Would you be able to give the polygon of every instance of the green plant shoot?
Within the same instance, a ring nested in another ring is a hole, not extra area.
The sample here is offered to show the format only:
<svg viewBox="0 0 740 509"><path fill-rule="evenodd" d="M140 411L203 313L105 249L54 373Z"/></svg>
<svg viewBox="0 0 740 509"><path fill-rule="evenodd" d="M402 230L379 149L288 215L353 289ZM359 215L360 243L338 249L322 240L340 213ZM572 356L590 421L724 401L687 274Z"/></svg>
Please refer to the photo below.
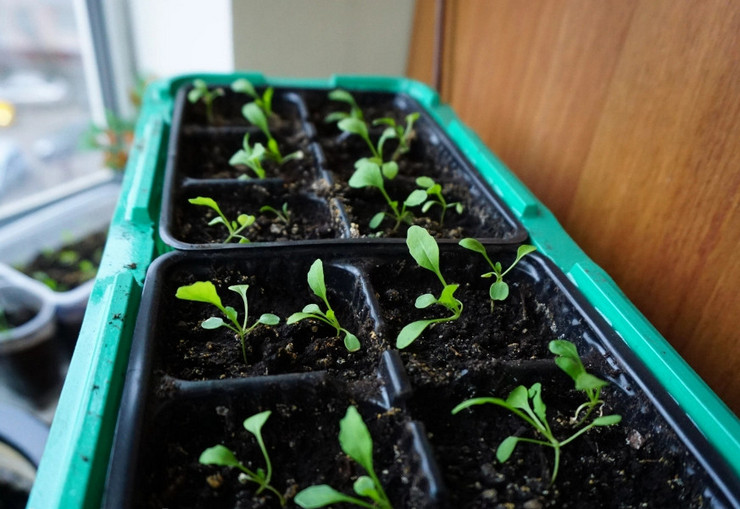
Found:
<svg viewBox="0 0 740 509"><path fill-rule="evenodd" d="M489 294L491 302L491 312L493 312L496 301L503 301L509 296L509 287L503 278L524 256L536 250L536 247L529 245L522 245L518 248L516 258L506 270L502 270L502 266L500 262L493 263L489 257L483 245L477 240L473 238L465 238L460 241L459 245L467 249L481 254L488 263L493 269L493 271L482 274L481 277L488 278L495 276L495 281L490 285Z"/></svg>
<svg viewBox="0 0 740 509"><path fill-rule="evenodd" d="M310 268L307 275L307 279L309 286L315 295L323 301L326 307L326 311L322 311L318 305L314 304L309 304L305 306L301 312L293 313L286 321L287 324L293 324L305 319L314 319L327 324L335 328L338 337L344 332L344 344L348 351L353 352L359 350L361 346L357 337L346 329L341 326L334 311L331 307L328 300L326 287L324 278L323 263L321 259L317 259L313 263Z"/></svg>
<svg viewBox="0 0 740 509"><path fill-rule="evenodd" d="M7 318L6 313L4 307L0 306L0 332L2 332L7 331L11 329L11 326Z"/></svg>
<svg viewBox="0 0 740 509"><path fill-rule="evenodd" d="M414 123L418 120L420 114L416 112L409 114L405 117L406 123L405 127L397 124L393 118L383 118L374 120L372 125L385 125L386 129L382 133L378 143L378 150L382 157L383 144L390 139L398 139L398 145L391 158L392 161L397 161L401 156L409 151L411 142L415 135L413 128Z"/></svg>
<svg viewBox="0 0 740 509"><path fill-rule="evenodd" d="M364 500L338 491L326 484L311 486L298 493L294 500L296 504L305 509L312 509L338 503L347 503L371 509L392 509L390 502L374 469L372 453L373 445L372 438L358 411L354 406L350 406L340 424L339 442L343 451L363 468L368 475L361 476L355 481L353 488L356 494L370 500Z"/></svg>
<svg viewBox="0 0 740 509"><path fill-rule="evenodd" d="M395 232L403 222L411 224L414 215L408 208L420 205L426 200L427 196L426 192L419 189L412 191L399 208L399 202L391 198L385 188L384 179L392 180L398 172L398 165L394 162L387 162L381 166L370 159L364 157L355 163L356 170L348 181L349 187L356 188L373 187L378 189L386 200L391 212L383 211L376 213L371 219L369 225L371 229L378 228L386 216L396 220L392 231Z"/></svg>
<svg viewBox="0 0 740 509"><path fill-rule="evenodd" d="M285 506L286 501L280 492L270 484L272 476L272 465L261 432L262 428L271 414L269 410L248 417L243 423L244 428L256 437L266 464L266 470L259 468L255 471L251 470L238 460L233 452L223 445L217 445L204 450L199 457L199 463L206 465L216 465L236 468L240 470L239 481L244 484L248 482L253 482L260 485L255 494L260 494L263 490L268 490L277 496L281 506Z"/></svg>
<svg viewBox="0 0 740 509"><path fill-rule="evenodd" d="M266 176L266 172L262 164L262 162L266 155L266 148L259 142L251 146L249 142L249 133L246 133L243 139L243 147L233 155L229 161L229 165L237 167L242 165L252 170L258 179L264 179ZM246 174L242 177L249 178Z"/></svg>
<svg viewBox="0 0 740 509"><path fill-rule="evenodd" d="M208 123L213 123L213 102L216 98L224 95L224 91L221 87L210 90L205 81L201 79L195 79L192 84L193 88L189 91L187 96L190 103L195 103L202 99L206 109L206 115Z"/></svg>
<svg viewBox="0 0 740 509"><path fill-rule="evenodd" d="M332 90L328 95L329 99L340 102L344 102L350 106L350 111L348 112L339 111L331 113L325 117L325 122L328 123L337 122L346 118L354 118L364 122L364 116L362 110L357 104L353 96L347 91L340 89Z"/></svg>
<svg viewBox="0 0 740 509"><path fill-rule="evenodd" d="M546 418L546 407L541 396L541 383L535 383L528 389L524 386L518 386L509 395L506 400L493 397L484 397L469 399L459 404L452 410L452 414L456 414L464 409L475 405L492 404L505 408L516 415L532 427L539 435L543 436L546 440L535 439L526 437L510 436L504 439L499 445L496 452L497 459L502 463L508 460L519 442L525 442L554 448L554 464L550 484L554 483L558 473L560 461L561 448L588 431L593 427L614 425L621 421L621 416L617 415L600 416L581 428L564 440L558 440L554 435Z"/></svg>
<svg viewBox="0 0 740 509"><path fill-rule="evenodd" d="M441 209L439 224L443 226L444 222L445 212L452 207L458 214L462 214L464 208L461 202L453 202L448 204L442 193L442 186L429 177L423 176L417 178L416 181L417 186L424 190L428 196L427 200L422 206L422 212L425 213L434 205L439 205Z"/></svg>
<svg viewBox="0 0 740 509"><path fill-rule="evenodd" d="M337 125L340 130L347 133L356 135L362 138L368 146L372 154L371 160L378 164L383 164L382 151L382 145L379 151L370 138L368 125L364 120L353 117L347 117L339 121Z"/></svg>
<svg viewBox="0 0 740 509"><path fill-rule="evenodd" d="M274 93L274 90L271 86L266 88L262 96L257 93L255 88L251 82L245 78L241 78L234 81L231 86L232 90L239 93L244 93L250 96L254 99L254 103L262 110L267 118L275 115L272 109L272 101Z"/></svg>
<svg viewBox="0 0 740 509"><path fill-rule="evenodd" d="M228 236L221 242L226 245L233 239L238 239L238 243L248 243L251 241L241 233L255 222L255 216L240 213L235 221L229 221L220 209L216 201L209 197L204 197L200 196L188 200L191 204L208 207L214 210L219 215L208 222L208 226L212 226L218 224L222 224L228 229Z"/></svg>
<svg viewBox="0 0 740 509"><path fill-rule="evenodd" d="M281 165L288 161L295 159L301 159L304 155L300 150L284 156L280 152L277 141L273 136L269 128L268 122L268 118L263 110L254 102L250 102L243 106L242 111L243 116L252 124L256 126L263 132L267 139L266 150L266 156L274 160L277 164Z"/></svg>
<svg viewBox="0 0 740 509"><path fill-rule="evenodd" d="M199 281L189 285L179 287L176 292L176 298L184 300L211 304L220 310L226 321L220 317L211 317L202 322L201 327L208 330L217 329L221 327L225 327L236 333L240 341L245 364L248 364L246 352L246 335L250 332L259 324L270 326L278 325L280 318L270 313L262 314L252 325L248 327L248 308L247 291L250 286L246 284L229 286L228 289L238 294L242 299L244 311L243 320L239 322L237 310L230 306L223 306L221 299L213 283L209 281Z"/></svg>
<svg viewBox="0 0 740 509"><path fill-rule="evenodd" d="M439 269L439 249L435 240L424 228L414 225L408 229L406 243L410 253L419 266L435 273L443 286L439 299L429 293L419 296L415 302L415 307L420 310L436 304L443 307L452 312L451 316L439 318L415 321L405 326L398 335L396 341L396 347L400 349L406 348L420 336L426 328L434 324L457 320L461 315L464 305L453 295L460 285L456 284L447 284Z"/></svg>
<svg viewBox="0 0 740 509"><path fill-rule="evenodd" d="M589 401L584 403L577 408L571 422L578 424L586 421L594 410L604 402L600 399L601 389L609 383L587 372L581 360L576 347L572 342L565 340L554 340L549 343L549 350L556 355L555 361L558 367L571 377L574 381L576 390L583 391L587 396ZM578 416L584 410L587 412L579 421Z"/></svg>
<svg viewBox="0 0 740 509"><path fill-rule="evenodd" d="M286 225L290 225L291 213L288 207L288 202L283 202L281 209L277 209L271 206L267 205L262 206L259 210L262 213L268 212L275 215L278 221L282 222Z"/></svg>

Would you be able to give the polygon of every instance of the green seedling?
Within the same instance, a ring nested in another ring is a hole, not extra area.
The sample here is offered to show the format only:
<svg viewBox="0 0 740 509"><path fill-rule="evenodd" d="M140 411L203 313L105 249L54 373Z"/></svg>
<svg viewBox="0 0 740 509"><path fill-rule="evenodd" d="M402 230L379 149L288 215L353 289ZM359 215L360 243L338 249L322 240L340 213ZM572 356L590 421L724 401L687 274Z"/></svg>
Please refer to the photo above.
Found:
<svg viewBox="0 0 740 509"><path fill-rule="evenodd" d="M462 214L464 208L461 202L454 202L448 204L442 193L442 186L429 177L424 176L416 178L416 184L425 191L428 197L424 204L422 206L422 212L425 213L434 205L439 205L441 209L440 218L440 225L444 225L444 218L446 210L452 208L459 214Z"/></svg>
<svg viewBox="0 0 740 509"><path fill-rule="evenodd" d="M403 222L410 224L413 219L413 214L408 208L420 205L428 198L425 191L419 189L412 191L399 208L398 200L392 200L384 186L385 179L392 180L398 172L398 165L394 162L387 162L381 166L372 160L364 157L355 163L356 170L348 181L349 187L356 188L373 187L378 189L386 200L392 212L383 211L376 213L371 219L369 225L371 229L378 228L386 216L396 220L392 231L395 232Z"/></svg>
<svg viewBox="0 0 740 509"><path fill-rule="evenodd" d="M200 79L195 79L192 84L193 88L189 91L187 96L190 103L195 103L202 99L206 109L206 116L209 123L213 123L213 110L212 103L216 98L224 95L224 90L221 88L210 89L204 80Z"/></svg>
<svg viewBox="0 0 740 509"><path fill-rule="evenodd" d="M368 429L358 411L354 406L350 406L344 418L340 420L340 427L339 440L342 450L365 470L368 475L360 476L354 483L353 488L356 494L369 500L360 499L338 491L326 484L311 486L298 493L294 500L296 504L305 509L311 509L323 507L331 504L346 503L371 509L393 509L374 469L372 453L373 441Z"/></svg>
<svg viewBox="0 0 740 509"><path fill-rule="evenodd" d="M255 88L251 82L245 78L241 78L234 81L231 86L232 90L239 93L244 93L250 96L254 99L254 103L262 110L267 118L275 115L272 109L272 101L274 93L274 89L271 87L266 88L262 96L257 93Z"/></svg>
<svg viewBox="0 0 740 509"><path fill-rule="evenodd" d="M5 310L1 305L0 308L0 332L2 332L7 331L11 329L11 326L7 318Z"/></svg>
<svg viewBox="0 0 740 509"><path fill-rule="evenodd" d="M381 135L378 145L380 154L382 155L382 145L389 139L398 139L398 145L391 158L392 161L397 161L401 156L410 150L410 144L415 135L413 128L414 123L417 121L420 115L419 113L412 113L405 116L406 123L405 127L397 124L393 118L383 118L374 120L372 125L385 125L386 128Z"/></svg>
<svg viewBox="0 0 740 509"><path fill-rule="evenodd" d="M459 318L463 309L463 304L453 296L460 285L456 284L447 284L439 269L439 249L435 240L424 228L414 225L408 229L406 243L410 253L419 266L435 273L443 286L439 299L429 293L419 296L415 302L415 307L420 310L436 304L443 307L452 312L451 316L440 318L415 321L405 326L400 332L396 340L396 347L400 349L406 348L420 336L426 328L434 324L453 321Z"/></svg>
<svg viewBox="0 0 740 509"><path fill-rule="evenodd" d="M238 460L233 452L223 445L217 445L204 450L199 457L199 463L206 465L216 465L236 468L240 470L239 481L244 484L248 482L253 482L260 485L255 494L260 494L263 490L268 490L277 496L281 506L285 506L286 501L280 492L270 484L272 475L272 465L261 432L262 427L271 415L271 411L266 411L254 415L246 419L243 423L244 428L256 438L265 461L266 471L260 467L255 471L251 470Z"/></svg>
<svg viewBox="0 0 740 509"><path fill-rule="evenodd" d="M328 95L330 100L347 103L350 107L350 112L345 112L339 111L331 113L325 117L325 122L328 123L337 122L347 118L354 118L364 122L364 116L362 110L357 104L351 93L341 89L332 90Z"/></svg>
<svg viewBox="0 0 740 509"><path fill-rule="evenodd" d="M459 404L452 410L452 414L456 414L464 409L475 405L492 404L505 408L516 415L532 427L540 435L547 440L542 440L525 437L511 436L504 439L499 445L496 452L497 459L502 463L508 461L519 441L554 448L554 464L550 484L554 483L558 473L560 461L561 448L588 431L593 427L614 425L621 421L621 416L617 415L600 416L581 428L564 440L558 440L554 435L546 418L546 407L541 396L541 383L535 383L528 389L524 386L518 386L509 395L506 400L493 397L484 397L470 399Z"/></svg>
<svg viewBox="0 0 740 509"><path fill-rule="evenodd" d="M233 239L238 239L238 243L248 243L251 241L241 233L255 222L255 216L240 213L235 221L229 221L220 209L217 203L212 198L199 196L188 200L191 204L208 207L214 210L219 215L208 222L209 226L218 224L222 224L228 229L228 236L221 242L226 245Z"/></svg>
<svg viewBox="0 0 740 509"><path fill-rule="evenodd" d="M268 212L274 214L278 220L286 225L290 224L291 212L288 208L287 202L284 202L280 210L268 205L263 206L258 210L262 213Z"/></svg>
<svg viewBox="0 0 740 509"><path fill-rule="evenodd" d="M220 317L210 317L200 324L202 328L209 330L225 327L237 334L241 344L244 361L248 365L246 350L246 336L259 324L270 326L278 325L280 319L276 315L268 313L262 315L252 325L248 327L248 309L247 292L249 285L245 284L228 286L228 289L241 296L244 310L243 320L239 322L237 310L230 306L223 306L221 299L213 283L209 281L199 281L189 285L179 287L176 292L176 298L184 300L210 304L219 309L227 321Z"/></svg>
<svg viewBox="0 0 740 509"><path fill-rule="evenodd" d="M243 106L242 111L243 116L252 124L256 126L263 132L267 139L266 150L265 156L274 160L277 164L281 165L288 161L295 159L301 159L304 155L300 150L284 156L280 152L277 141L273 136L269 128L268 122L268 118L263 110L255 102L251 102Z"/></svg>
<svg viewBox="0 0 740 509"><path fill-rule="evenodd" d="M334 311L328 302L327 293L324 277L323 264L322 259L318 259L313 262L307 274L307 280L310 288L316 296L322 299L328 310L322 311L318 305L314 304L309 304L305 306L301 312L293 313L287 320L286 324L293 324L305 319L314 319L325 323L335 328L338 337L344 332L344 344L348 351L353 352L359 350L361 346L357 337L346 329L341 326Z"/></svg>
<svg viewBox="0 0 740 509"><path fill-rule="evenodd" d="M243 147L233 155L229 160L229 164L236 167L245 166L253 171L257 179L264 179L267 175L262 163L266 155L266 148L259 142L251 146L249 142L249 133L246 133L243 139ZM249 178L246 174L241 177Z"/></svg>
<svg viewBox="0 0 740 509"><path fill-rule="evenodd" d="M579 425L587 420L595 409L604 403L600 398L602 388L609 383L587 372L581 360L575 345L569 341L565 340L554 340L549 343L549 350L556 355L555 361L558 367L571 377L574 381L576 390L584 391L589 400L578 407L573 418L571 418L571 423ZM579 420L578 416L585 410L585 415Z"/></svg>
<svg viewBox="0 0 740 509"><path fill-rule="evenodd" d="M42 283L49 288L54 291L66 291L66 285L61 284L53 278L43 271L34 271L31 275L32 278Z"/></svg>
<svg viewBox="0 0 740 509"><path fill-rule="evenodd" d="M502 270L502 266L500 262L493 263L489 257L483 245L477 240L473 238L465 238L460 241L459 245L467 249L481 254L488 263L493 269L493 271L482 274L481 277L488 278L495 276L495 280L491 285L489 291L491 312L493 312L496 301L503 301L509 296L509 286L503 279L506 274L526 255L536 250L536 247L529 245L522 245L518 248L516 257L512 264L505 270Z"/></svg>

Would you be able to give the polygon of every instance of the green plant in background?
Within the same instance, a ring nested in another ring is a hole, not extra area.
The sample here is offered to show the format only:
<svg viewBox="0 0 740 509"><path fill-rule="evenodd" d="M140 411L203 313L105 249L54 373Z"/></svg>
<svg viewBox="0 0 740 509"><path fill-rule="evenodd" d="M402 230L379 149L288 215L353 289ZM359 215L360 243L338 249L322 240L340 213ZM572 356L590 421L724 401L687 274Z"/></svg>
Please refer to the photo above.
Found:
<svg viewBox="0 0 740 509"><path fill-rule="evenodd" d="M360 499L340 492L326 484L311 486L298 493L294 500L296 504L305 509L311 509L323 507L332 504L347 503L362 507L373 509L393 509L374 469L372 453L373 441L368 429L358 411L354 406L350 406L344 418L340 420L339 442L343 452L356 462L366 471L367 475L360 476L354 483L353 488L356 494L369 500Z"/></svg>
<svg viewBox="0 0 740 509"><path fill-rule="evenodd" d="M602 388L609 383L587 372L581 360L576 347L572 342L565 340L554 340L549 343L549 350L556 355L555 361L558 367L571 377L574 381L576 390L583 391L589 400L578 407L573 418L570 419L572 423L580 424L586 421L597 407L604 403L600 398ZM587 412L579 421L578 416L584 410Z"/></svg>
<svg viewBox="0 0 740 509"><path fill-rule="evenodd" d="M461 315L464 305L453 295L460 285L456 284L447 284L439 269L439 249L435 240L424 228L414 225L408 229L406 243L410 253L419 266L435 273L443 286L439 299L429 293L417 297L415 304L416 309L424 309L432 305L440 305L453 313L449 317L421 320L410 323L401 330L396 339L396 347L400 349L406 348L421 335L426 328L434 324L457 320Z"/></svg>
<svg viewBox="0 0 740 509"><path fill-rule="evenodd" d="M350 111L348 112L339 111L331 113L325 117L325 122L328 123L337 122L346 118L354 118L364 122L364 115L361 109L357 104L353 96L347 91L340 89L336 89L327 94L330 100L347 103L350 107Z"/></svg>
<svg viewBox="0 0 740 509"><path fill-rule="evenodd" d="M546 416L546 407L541 396L542 388L540 383L535 383L528 389L524 386L519 386L512 390L506 400L493 397L472 398L461 403L452 410L452 414L456 414L464 409L475 405L492 404L505 408L519 417L532 427L535 432L547 440L542 440L524 437L510 436L504 439L497 448L496 457L502 463L508 460L519 442L525 442L554 448L554 465L550 483L554 484L559 469L561 448L595 427L615 425L621 421L621 415L602 415L585 424L593 410L603 403L599 398L601 389L608 383L588 373L587 373L578 355L575 345L565 340L550 341L550 350L557 355L554 362L576 382L576 389L584 391L590 400L577 408L575 416L571 421L578 429L564 440L559 440L554 436ZM583 419L577 420L578 415L584 409L589 409Z"/></svg>
<svg viewBox="0 0 740 509"><path fill-rule="evenodd" d="M188 200L192 205L203 206L210 208L216 212L218 216L209 221L208 225L211 226L218 224L222 224L228 229L228 236L221 242L226 245L233 239L238 239L238 243L248 243L251 241L241 233L255 222L255 216L240 213L235 221L228 220L221 210L216 201L209 197L200 196Z"/></svg>
<svg viewBox="0 0 740 509"><path fill-rule="evenodd" d="M242 299L244 312L243 320L239 323L237 310L230 306L223 306L221 299L213 283L209 281L199 281L192 284L179 287L176 292L176 298L184 300L210 304L219 309L227 321L220 317L211 317L200 324L202 328L210 330L225 327L236 333L240 341L245 364L248 364L246 352L246 335L260 324L271 326L277 325L280 320L276 315L268 313L262 315L252 325L248 327L248 308L247 291L250 286L246 284L229 286L228 289L238 294Z"/></svg>
<svg viewBox="0 0 740 509"><path fill-rule="evenodd" d="M214 118L213 113L213 103L216 98L224 95L224 90L219 87L214 89L210 89L205 81L201 79L195 79L192 83L192 88L188 93L187 98L190 103L196 103L202 100L206 109L206 115L208 123L213 123Z"/></svg>
<svg viewBox="0 0 740 509"><path fill-rule="evenodd" d="M481 277L488 278L495 276L495 280L491 285L489 291L491 310L493 312L496 301L503 301L509 296L509 286L503 279L506 274L526 255L536 250L536 247L531 245L522 245L518 248L516 258L506 270L502 270L502 266L500 262L493 263L489 257L483 245L477 240L473 238L465 238L460 241L459 245L467 249L481 254L494 271L482 274Z"/></svg>
<svg viewBox="0 0 740 509"><path fill-rule="evenodd" d="M262 206L259 210L262 214L268 212L275 215L277 220L289 226L291 217L291 212L288 207L288 203L284 202L279 210L271 206L267 205Z"/></svg>
<svg viewBox="0 0 740 509"><path fill-rule="evenodd" d="M244 93L250 96L254 99L254 103L260 108L268 119L274 115L275 115L272 109L272 101L274 93L274 90L271 86L266 88L262 96L257 93L255 88L251 82L245 78L241 78L234 81L231 86L232 90L239 93Z"/></svg>
<svg viewBox="0 0 740 509"><path fill-rule="evenodd" d="M318 259L313 262L307 274L307 279L309 286L315 295L323 301L327 309L323 312L317 304L309 304L305 306L301 312L293 313L286 321L287 324L293 324L305 319L314 319L327 324L335 328L338 337L344 331L344 344L348 351L353 352L359 350L361 346L357 337L346 329L341 326L334 311L328 302L327 293L324 277L323 264L322 259Z"/></svg>
<svg viewBox="0 0 740 509"><path fill-rule="evenodd" d="M427 198L427 193L419 189L412 191L399 208L399 201L391 199L384 185L385 179L392 180L398 172L398 165L394 162L387 162L381 166L372 160L364 157L355 163L356 170L348 182L350 187L355 188L373 187L378 189L386 200L392 213L382 211L375 214L371 219L369 225L371 229L378 228L386 216L396 220L392 231L395 232L403 222L410 224L413 219L413 213L407 208L421 205Z"/></svg>
<svg viewBox="0 0 740 509"><path fill-rule="evenodd" d="M448 204L442 193L442 187L431 178L424 176L416 178L416 184L425 191L428 197L422 206L422 213L426 213L433 205L439 205L441 209L439 224L443 226L445 213L447 209L452 208L459 214L462 214L463 210L463 206L461 202L454 202Z"/></svg>
<svg viewBox="0 0 740 509"><path fill-rule="evenodd" d="M265 156L274 160L277 164L281 165L293 159L300 159L304 156L300 150L284 156L280 152L277 141L271 133L268 123L268 118L263 109L254 102L250 102L243 106L242 111L243 116L252 124L256 126L263 132L267 139L266 150Z"/></svg>
<svg viewBox="0 0 740 509"><path fill-rule="evenodd" d="M262 164L262 162L266 154L266 148L260 143L256 143L252 147L249 142L249 133L244 134L242 149L236 152L229 160L229 165L237 167L242 165L252 170L257 178L262 179L266 178L266 172ZM240 179L249 177L245 173Z"/></svg>
<svg viewBox="0 0 740 509"><path fill-rule="evenodd" d="M6 315L6 314L5 310L3 306L0 306L0 332L3 332L11 329L11 326Z"/></svg>
<svg viewBox="0 0 740 509"><path fill-rule="evenodd" d="M204 450L199 457L199 463L206 465L216 465L236 468L240 470L239 481L244 484L251 482L260 485L255 494L260 494L263 490L268 490L277 496L281 506L285 506L286 501L280 492L270 484L272 476L272 465L262 435L261 430L271 414L269 410L248 417L243 423L244 428L256 438L266 464L266 470L259 468L255 471L251 470L238 460L233 452L223 445L217 445Z"/></svg>

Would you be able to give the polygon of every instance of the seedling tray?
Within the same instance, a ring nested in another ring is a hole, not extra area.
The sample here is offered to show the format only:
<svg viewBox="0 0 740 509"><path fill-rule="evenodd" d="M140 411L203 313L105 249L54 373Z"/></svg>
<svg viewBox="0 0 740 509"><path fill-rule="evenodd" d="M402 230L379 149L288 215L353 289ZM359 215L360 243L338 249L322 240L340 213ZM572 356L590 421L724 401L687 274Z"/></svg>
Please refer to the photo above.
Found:
<svg viewBox="0 0 740 509"><path fill-rule="evenodd" d="M258 411L288 409L299 416L287 428L299 435L321 433L312 446L299 446L280 458L288 473L283 479L302 489L310 485L292 474L318 444L335 444L336 424L350 401L356 401L368 415L392 415L399 426L421 426L429 431L431 445L416 449L409 433L403 434L400 457L416 463L400 468L411 481L389 488L398 507L487 507L506 502L524 503L533 499L547 505L566 505L570 499L589 505L617 499L626 506L729 507L740 503L740 483L724 483L731 473L717 454L692 454L709 449L703 436L559 270L541 255L529 255L510 276L511 297L490 311L487 280L477 277L487 268L473 254L459 247L443 250L440 264L447 280L461 284L458 296L466 306L460 321L436 326L400 353L392 347L400 327L424 313L413 306L415 296L435 290L436 276L415 265L405 248L373 243L368 246L346 246L329 254L322 248L291 249L291 257L274 256L274 251L258 247L244 255L225 250L209 254L171 253L156 260L147 276L112 457L106 507L221 505L231 507L254 491L234 483L235 474L221 471L231 485L213 489L204 480L214 469L197 464L197 458L210 441L239 443L238 425L224 425L218 415L238 409L235 423ZM612 382L604 394L604 411L623 415L621 425L593 432L564 449L558 484L548 487L549 453L521 446L511 463L500 464L493 458L496 447L506 434L519 432L520 422L500 410L483 408L453 417L450 410L470 396L506 396L516 385L543 382L545 403L556 424L583 401L570 379L558 370L546 345L555 338L574 341L591 372ZM242 309L226 287L248 282L251 317L270 311L283 318L282 325L261 328L248 335L248 366L243 362L238 340L227 330L204 330L198 325L215 311L210 305L175 299L176 288L201 280L215 281L224 303ZM359 352L348 353L332 329L309 322L288 325L283 319L312 300L305 276L310 264L321 256L330 300L343 326L356 334L363 345ZM397 432L375 439L377 453L394 449ZM334 409L328 424L303 414L314 408ZM491 254L506 265L514 258L514 249L498 247ZM198 436L193 446L169 439L175 428L184 436ZM324 392L334 403L318 403L304 392ZM329 465L330 472L315 472L319 479L336 479L338 467ZM189 490L169 490L176 477ZM198 433L188 429L189 421L200 422ZM120 502L138 496L131 506ZM280 506L263 500L264 507ZM642 470L650 463L650 475Z"/></svg>
<svg viewBox="0 0 740 509"><path fill-rule="evenodd" d="M166 243L178 249L223 247L225 227L207 225L216 213L187 202L198 195L214 198L229 219L243 213L257 216L258 222L246 234L251 240L279 247L320 239L327 245L375 236L385 228L371 229L368 224L375 213L386 209L387 205L377 189L352 189L347 183L354 170L354 161L372 155L364 141L339 130L335 123L326 123L325 116L348 106L327 99L328 90L277 87L274 98L274 108L280 119L272 130L283 155L300 150L304 157L280 165L266 163L267 179L258 179L244 168L240 169L229 164L230 157L241 148L246 133L252 142L266 143L265 135L255 126L247 126L240 110L249 97L232 91L227 83L223 83L224 97L214 101L214 120L207 122L202 104L187 101L188 86L177 93L166 173L160 233ZM415 210L416 222L434 229L442 242L453 242L468 235L486 242L519 243L528 235L515 217L483 181L478 173L438 124L415 99L404 93L360 92L352 93L369 120L390 117L403 126L407 114L420 113L410 151L399 159L399 175L387 184L389 194L400 202L416 187L414 180L421 176L430 177L442 185L448 202L463 203L463 212L446 211L444 224L434 223L440 209L433 208L425 214ZM278 209L287 202L296 222L287 227L258 212L264 204ZM390 237L402 244L405 228L392 233L386 219L384 243ZM371 127L371 138L376 142L383 127ZM395 139L386 143L386 152L393 150ZM231 244L226 247L244 247L244 244Z"/></svg>
<svg viewBox="0 0 740 509"><path fill-rule="evenodd" d="M340 87L356 93L369 92L407 96L415 100L438 125L496 196L524 227L537 251L552 261L593 307L612 332L614 353L624 349L624 369L632 369L629 355L639 360L655 380L658 399L681 409L681 419L691 422L708 443L698 452L721 457L731 471L717 470L716 482L733 487L740 474L740 423L625 297L607 275L587 258L562 229L553 216L445 105L440 104L438 95L421 83L395 78L341 76L314 80L268 79L258 74L184 76L155 83L147 91L119 203L113 219L104 256L53 425L47 447L28 507L59 508L99 507L134 326L147 267L158 256L172 248L159 236L160 219L168 207L162 206L162 189L168 153L175 150L168 143L177 92L197 77L214 84L228 83L245 76L258 86L273 86L287 89L316 90L316 94L305 100L310 112L314 101L325 101L324 91ZM408 404L413 419L428 419L417 406ZM320 254L330 262L336 245ZM317 130L324 129L319 118L308 117ZM416 381L416 394L423 394L425 386ZM504 379L503 385L491 389L505 392L509 387ZM735 493L734 489L722 488L722 495ZM443 450L444 443L433 444L434 449ZM188 186L184 181L176 183L182 190Z"/></svg>

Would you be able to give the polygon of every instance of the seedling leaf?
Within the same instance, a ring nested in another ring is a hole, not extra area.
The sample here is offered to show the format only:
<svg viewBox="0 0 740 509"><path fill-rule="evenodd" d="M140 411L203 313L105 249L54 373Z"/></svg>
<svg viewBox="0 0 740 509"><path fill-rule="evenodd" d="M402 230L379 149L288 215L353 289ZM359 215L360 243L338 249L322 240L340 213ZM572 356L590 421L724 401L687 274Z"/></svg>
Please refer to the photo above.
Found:
<svg viewBox="0 0 740 509"><path fill-rule="evenodd" d="M372 439L369 432L358 411L354 406L350 406L344 418L340 420L339 444L344 452L369 472L373 471L372 446Z"/></svg>
<svg viewBox="0 0 740 509"><path fill-rule="evenodd" d="M406 325L400 332L396 341L396 346L399 350L405 348L418 338L421 333L431 324L434 323L434 320L419 320Z"/></svg>
<svg viewBox="0 0 740 509"><path fill-rule="evenodd" d="M237 467L241 465L234 455L232 451L222 445L217 445L204 450L201 454L199 458L200 463L208 465L213 465Z"/></svg>
<svg viewBox="0 0 740 509"><path fill-rule="evenodd" d="M507 283L502 280L498 280L493 283L489 290L491 300L504 300L508 297L509 293L509 287Z"/></svg>
<svg viewBox="0 0 740 509"><path fill-rule="evenodd" d="M199 281L190 285L179 287L176 293L176 297L180 299L211 304L222 310L224 309L220 298L213 283L209 281Z"/></svg>
<svg viewBox="0 0 740 509"><path fill-rule="evenodd" d="M344 494L325 484L308 487L297 494L294 500L296 504L305 509L312 509L324 507L331 504L340 503L356 503L358 499Z"/></svg>
<svg viewBox="0 0 740 509"><path fill-rule="evenodd" d="M519 438L514 436L509 436L500 443L497 449L496 453L496 457L498 461L502 463L507 461L510 457L514 451L519 441Z"/></svg>
<svg viewBox="0 0 740 509"><path fill-rule="evenodd" d="M222 318L216 317L210 317L201 323L201 327L208 330L216 329L221 327L225 325L225 323Z"/></svg>
<svg viewBox="0 0 740 509"><path fill-rule="evenodd" d="M423 228L413 224L408 230L406 243L410 253L416 261L418 265L431 271L438 273L439 269L439 250L436 242L432 236Z"/></svg>
<svg viewBox="0 0 740 509"><path fill-rule="evenodd" d="M316 259L313 263L310 268L307 275L307 279L309 286L314 293L323 300L327 300L326 293L326 289L324 279L323 264L321 259Z"/></svg>

